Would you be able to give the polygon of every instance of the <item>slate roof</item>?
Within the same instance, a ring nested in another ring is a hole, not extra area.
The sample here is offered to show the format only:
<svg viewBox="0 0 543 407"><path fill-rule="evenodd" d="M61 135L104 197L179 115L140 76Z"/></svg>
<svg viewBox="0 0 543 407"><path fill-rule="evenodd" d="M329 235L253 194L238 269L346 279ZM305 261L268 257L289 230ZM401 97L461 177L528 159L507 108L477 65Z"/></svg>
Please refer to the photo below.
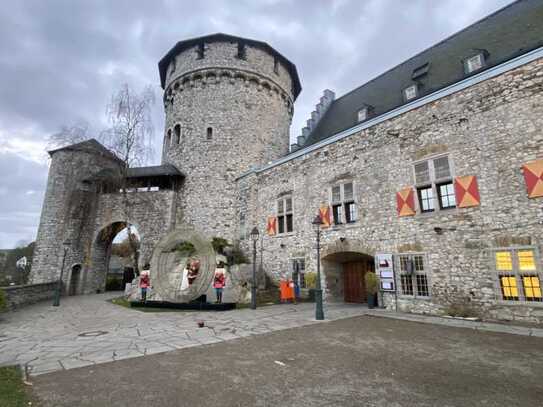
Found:
<svg viewBox="0 0 543 407"><path fill-rule="evenodd" d="M278 58L286 67L291 76L293 83L293 88L292 90L295 100L301 91L301 85L297 71L296 66L285 57L265 42L239 37L221 33L217 33L209 35L193 38L178 42L158 63L161 85L164 90L167 69L171 59L184 50L195 46L201 43L224 42L241 42L254 47L260 48Z"/></svg>
<svg viewBox="0 0 543 407"><path fill-rule="evenodd" d="M55 152L67 150L76 151L96 152L97 153L108 156L113 159L122 162L122 160L118 157L111 151L104 146L99 142L93 138L88 140L63 147L62 147L47 151L52 156Z"/></svg>
<svg viewBox="0 0 543 407"><path fill-rule="evenodd" d="M373 114L369 117L375 117L394 109L406 103L403 99L403 89L415 83L412 78L414 70L428 64L428 73L416 80L420 85L418 97L432 93L470 76L465 73L463 62L466 58L473 56L482 50L486 50L486 66L470 75L474 75L529 51L543 46L543 0L520 0L503 8L420 53L334 101L307 140L303 147L311 145L358 124L357 117L358 110L365 105L373 106Z"/></svg>
<svg viewBox="0 0 543 407"><path fill-rule="evenodd" d="M174 165L170 164L163 164L165 165L143 167L139 167L129 168L127 174L128 178L141 178L146 177L169 176L184 176Z"/></svg>
<svg viewBox="0 0 543 407"><path fill-rule="evenodd" d="M127 178L131 179L138 178L169 176L184 177L184 174L179 171L176 167L170 164L163 164L165 165L142 167L138 167L128 168L127 174ZM111 168L107 168L99 171L97 173L86 179L86 181L104 181L114 179L120 176L121 173Z"/></svg>

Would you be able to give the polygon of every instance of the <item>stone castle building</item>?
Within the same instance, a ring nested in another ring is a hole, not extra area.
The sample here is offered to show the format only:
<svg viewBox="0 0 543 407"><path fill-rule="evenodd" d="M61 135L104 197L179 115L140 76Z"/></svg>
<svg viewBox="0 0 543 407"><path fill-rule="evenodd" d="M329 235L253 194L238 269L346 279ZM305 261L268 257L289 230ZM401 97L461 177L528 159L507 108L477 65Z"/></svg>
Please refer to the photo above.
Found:
<svg viewBox="0 0 543 407"><path fill-rule="evenodd" d="M468 308L490 318L542 321L543 143L543 1L520 0L479 21L337 99L326 89L296 143L289 147L289 130L295 101L302 88L294 64L264 42L218 34L178 42L159 63L166 120L161 166L128 169L127 177L134 190L130 223L136 225L142 239L140 263L149 262L158 243L177 231L190 230L206 241L216 236L238 243L250 254L251 243L247 233L255 226L259 229L258 260L263 272L274 280L293 273L303 287L306 274L317 270L313 217L320 215L322 281L326 301L366 302L363 274L375 270L381 279L380 301L391 309L436 313ZM64 281L74 294L103 290L112 236L126 225L118 192L103 187L100 175L121 165L116 157L94 140L50 152L51 164L31 277L34 283L58 279L63 255L62 241L69 240Z"/></svg>

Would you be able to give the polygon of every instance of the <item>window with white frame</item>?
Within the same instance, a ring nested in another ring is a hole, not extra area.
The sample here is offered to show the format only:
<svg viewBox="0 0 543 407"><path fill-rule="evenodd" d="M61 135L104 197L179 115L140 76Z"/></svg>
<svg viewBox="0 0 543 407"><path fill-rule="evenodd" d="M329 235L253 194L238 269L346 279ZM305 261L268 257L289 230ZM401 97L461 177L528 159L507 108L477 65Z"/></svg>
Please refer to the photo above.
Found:
<svg viewBox="0 0 543 407"><path fill-rule="evenodd" d="M420 212L424 213L455 208L456 202L453 179L453 172L447 155L437 157L414 163L415 182Z"/></svg>
<svg viewBox="0 0 543 407"><path fill-rule="evenodd" d="M403 90L403 94L405 101L408 101L413 99L417 97L418 93L418 89L416 84L414 84L408 87Z"/></svg>
<svg viewBox="0 0 543 407"><path fill-rule="evenodd" d="M364 107L359 110L358 109L358 113L357 117L359 123L360 122L365 121L368 117L368 108L366 107Z"/></svg>
<svg viewBox="0 0 543 407"><path fill-rule="evenodd" d="M430 296L430 288L425 254L399 254L398 259L398 265L400 271L398 285L401 295L426 298Z"/></svg>
<svg viewBox="0 0 543 407"><path fill-rule="evenodd" d="M300 288L306 288L305 279L305 258L295 258L291 260L292 272L292 280L297 283Z"/></svg>
<svg viewBox="0 0 543 407"><path fill-rule="evenodd" d="M481 69L484 67L485 61L484 54L480 53L480 54L475 55L464 60L464 68L466 73L468 73L468 74Z"/></svg>
<svg viewBox="0 0 543 407"><path fill-rule="evenodd" d="M278 234L288 233L293 231L293 212L292 197L289 196L278 199L277 204L277 212Z"/></svg>
<svg viewBox="0 0 543 407"><path fill-rule="evenodd" d="M541 274L538 266L538 262L535 248L529 247L524 248L511 248L497 249L494 253L494 264L497 275L497 297L502 300L508 301L531 302L543 302L541 284Z"/></svg>
<svg viewBox="0 0 543 407"><path fill-rule="evenodd" d="M354 223L357 219L356 203L354 197L354 189L353 182L348 182L339 184L332 187L331 192L332 212L334 224L338 225L346 223Z"/></svg>

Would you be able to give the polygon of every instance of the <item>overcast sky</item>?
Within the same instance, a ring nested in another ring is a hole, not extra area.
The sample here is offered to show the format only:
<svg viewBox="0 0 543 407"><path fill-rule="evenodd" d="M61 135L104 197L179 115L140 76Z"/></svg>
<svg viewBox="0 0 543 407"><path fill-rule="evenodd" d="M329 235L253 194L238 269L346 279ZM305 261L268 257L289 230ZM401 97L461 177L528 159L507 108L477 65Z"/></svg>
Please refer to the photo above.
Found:
<svg viewBox="0 0 543 407"><path fill-rule="evenodd" d="M331 88L339 96L475 21L511 2L507 0L324 0L170 1L101 0L27 1L1 1L0 10L0 248L11 248L23 241L30 242L36 237L47 174L46 137L64 125L83 119L91 124L91 133L98 133L105 124L105 106L113 90L125 82L138 90L149 84L156 90L157 101L161 99L157 62L178 40L219 32L266 41L297 65L303 89L296 103L291 138L297 136L324 88ZM155 137L159 152L163 131L163 109L158 101L154 111ZM161 161L157 155L152 164Z"/></svg>

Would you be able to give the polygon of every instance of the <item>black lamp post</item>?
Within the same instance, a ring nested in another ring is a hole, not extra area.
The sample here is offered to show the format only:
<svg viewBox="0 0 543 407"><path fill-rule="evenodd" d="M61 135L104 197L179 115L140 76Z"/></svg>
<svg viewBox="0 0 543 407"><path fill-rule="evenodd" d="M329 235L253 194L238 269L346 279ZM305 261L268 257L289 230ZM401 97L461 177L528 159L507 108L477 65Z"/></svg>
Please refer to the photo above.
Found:
<svg viewBox="0 0 543 407"><path fill-rule="evenodd" d="M251 230L250 236L253 242L253 274L251 292L251 309L255 310L257 306L256 301L256 263L257 249L256 245L259 238L259 230L255 227Z"/></svg>
<svg viewBox="0 0 543 407"><path fill-rule="evenodd" d="M316 232L316 236L317 262L317 277L315 294L316 310L316 320L324 320L323 302L322 293L321 283L320 268L320 240L321 226L323 223L321 218L318 214L312 222Z"/></svg>
<svg viewBox="0 0 543 407"><path fill-rule="evenodd" d="M62 265L55 295L54 299L53 306L58 306L60 305L60 301L62 286L62 282L67 252L71 244L69 240L67 240L63 242L64 251L63 256Z"/></svg>

